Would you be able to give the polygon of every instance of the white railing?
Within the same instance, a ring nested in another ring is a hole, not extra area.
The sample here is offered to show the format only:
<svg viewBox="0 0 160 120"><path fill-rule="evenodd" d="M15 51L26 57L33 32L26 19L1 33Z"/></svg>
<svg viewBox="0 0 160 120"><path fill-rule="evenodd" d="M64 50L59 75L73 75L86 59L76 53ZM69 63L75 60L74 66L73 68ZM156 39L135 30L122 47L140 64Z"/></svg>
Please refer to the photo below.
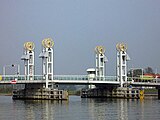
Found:
<svg viewBox="0 0 160 120"><path fill-rule="evenodd" d="M49 82L70 83L75 83L79 82L82 83L86 83L87 81L90 82L97 83L95 82L100 83L98 82L102 83L100 84L108 82L113 83L118 82L116 76L112 76L98 77L90 79L87 75L54 75L53 79L54 80ZM0 76L0 83L2 84L7 83L11 83L12 80L16 80L18 84L19 83L45 83L45 77L41 75L37 75L33 76L29 79L30 78L24 75L6 75L4 76ZM137 84L144 85L142 84L148 85L153 84L158 85L160 84L160 80L159 78L149 79L145 79L147 78L143 79L142 77L128 77L127 83Z"/></svg>
<svg viewBox="0 0 160 120"><path fill-rule="evenodd" d="M45 80L45 77L41 75L35 75L31 77L30 76L20 75L4 75L3 77L3 74L0 78L1 78L0 80L3 81L7 81L16 80L14 79L19 80L31 80L28 78L32 78L32 80ZM54 75L53 80L90 80L90 78L86 75ZM156 83L154 82L160 83L160 79L158 78L151 78L145 79L147 78L143 79L142 77L128 77L127 81L132 82L149 82ZM115 76L106 76L104 77L96 77L92 79L95 81L117 81L117 77Z"/></svg>
<svg viewBox="0 0 160 120"><path fill-rule="evenodd" d="M88 79L87 75L54 75L53 80L88 80Z"/></svg>
<svg viewBox="0 0 160 120"><path fill-rule="evenodd" d="M2 77L1 81L8 81L15 80L15 79L19 81L30 80L45 80L45 77L41 75L28 76L22 75L7 75L3 76L0 77ZM54 75L53 80L90 80L90 78L86 75ZM92 79L95 81L116 81L116 76L107 76L103 77L96 77Z"/></svg>
<svg viewBox="0 0 160 120"><path fill-rule="evenodd" d="M141 77L128 77L128 80L126 81L131 82L138 82L151 83L160 83L160 78L147 78L143 77L145 78Z"/></svg>
<svg viewBox="0 0 160 120"><path fill-rule="evenodd" d="M28 76L24 75L5 75L3 76L2 74L1 79L2 77L1 81L5 81L18 80L22 80L20 81L32 79L33 80L42 80L45 78L41 75Z"/></svg>
<svg viewBox="0 0 160 120"><path fill-rule="evenodd" d="M86 75L55 75L54 78L54 80L89 80L90 78ZM107 76L103 77L96 77L92 79L95 81L116 81L116 76Z"/></svg>

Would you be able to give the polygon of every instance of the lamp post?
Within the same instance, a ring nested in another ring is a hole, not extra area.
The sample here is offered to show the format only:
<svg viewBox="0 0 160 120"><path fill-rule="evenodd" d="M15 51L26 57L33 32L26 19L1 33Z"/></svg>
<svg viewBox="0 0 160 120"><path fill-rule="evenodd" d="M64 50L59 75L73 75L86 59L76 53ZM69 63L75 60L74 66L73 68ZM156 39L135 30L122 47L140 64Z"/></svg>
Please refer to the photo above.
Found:
<svg viewBox="0 0 160 120"><path fill-rule="evenodd" d="M20 75L20 65L18 64L12 64L12 68L13 67L17 66L17 69L16 74L19 75Z"/></svg>
<svg viewBox="0 0 160 120"><path fill-rule="evenodd" d="M11 65L7 65L3 66L3 76L5 76L6 72L6 67L13 67L17 66L17 73L15 74L19 75L20 73L20 65L18 64L13 64Z"/></svg>
<svg viewBox="0 0 160 120"><path fill-rule="evenodd" d="M5 76L6 67L11 67L11 65L6 65L4 66L3 67L3 75Z"/></svg>
<svg viewBox="0 0 160 120"><path fill-rule="evenodd" d="M158 72L157 67L156 69L155 76L156 74L155 78L155 82L158 83L157 77L159 76L157 76Z"/></svg>

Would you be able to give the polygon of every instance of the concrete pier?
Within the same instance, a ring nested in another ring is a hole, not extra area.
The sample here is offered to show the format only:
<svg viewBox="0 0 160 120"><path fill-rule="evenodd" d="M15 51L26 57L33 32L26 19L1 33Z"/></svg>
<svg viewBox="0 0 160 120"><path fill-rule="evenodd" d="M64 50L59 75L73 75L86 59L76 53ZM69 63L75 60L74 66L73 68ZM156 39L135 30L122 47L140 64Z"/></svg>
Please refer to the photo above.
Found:
<svg viewBox="0 0 160 120"><path fill-rule="evenodd" d="M143 99L144 97L144 91L136 88L131 88L120 87L116 88L96 88L87 90L83 90L81 94L81 97L84 98L118 98L133 99L141 99L139 98Z"/></svg>
<svg viewBox="0 0 160 120"><path fill-rule="evenodd" d="M43 100L68 100L68 92L64 90L60 90L51 88L45 88L41 87L44 85L40 84L42 85L30 84L26 84L25 88L23 89L14 89L13 92L13 97L11 98L16 99L28 99Z"/></svg>
<svg viewBox="0 0 160 120"><path fill-rule="evenodd" d="M158 88L158 98L160 101L160 88Z"/></svg>
<svg viewBox="0 0 160 120"><path fill-rule="evenodd" d="M68 98L68 92L63 90L51 89L21 89L19 90L14 90L13 93L13 97L11 98L16 99L29 99L44 100L67 100Z"/></svg>

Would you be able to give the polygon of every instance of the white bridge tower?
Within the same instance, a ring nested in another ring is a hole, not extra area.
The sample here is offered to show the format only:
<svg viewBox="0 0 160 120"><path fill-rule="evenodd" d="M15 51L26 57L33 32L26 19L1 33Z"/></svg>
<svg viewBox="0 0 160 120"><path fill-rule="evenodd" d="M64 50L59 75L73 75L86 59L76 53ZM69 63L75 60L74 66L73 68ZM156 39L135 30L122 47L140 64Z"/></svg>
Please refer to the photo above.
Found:
<svg viewBox="0 0 160 120"><path fill-rule="evenodd" d="M26 42L24 45L24 52L21 58L21 60L24 60L24 67L25 69L24 70L26 78L24 79L29 80L33 80L34 78L34 68L35 70L34 63L34 48L35 46L33 42Z"/></svg>
<svg viewBox="0 0 160 120"><path fill-rule="evenodd" d="M53 40L51 38L47 38L43 40L42 43L42 51L39 56L41 59L42 57L42 74L44 78L46 81L46 88L49 88L49 81L53 80L53 48L52 48L54 44Z"/></svg>
<svg viewBox="0 0 160 120"><path fill-rule="evenodd" d="M102 46L98 46L95 48L96 58L96 78L97 80L101 80L104 79L105 73L105 64L107 60L107 58L104 53L105 53L105 48Z"/></svg>
<svg viewBox="0 0 160 120"><path fill-rule="evenodd" d="M117 81L120 81L120 87L123 87L123 83L126 82L127 82L127 61L130 60L130 59L126 51L127 51L127 45L123 43L120 43L116 45L117 51Z"/></svg>

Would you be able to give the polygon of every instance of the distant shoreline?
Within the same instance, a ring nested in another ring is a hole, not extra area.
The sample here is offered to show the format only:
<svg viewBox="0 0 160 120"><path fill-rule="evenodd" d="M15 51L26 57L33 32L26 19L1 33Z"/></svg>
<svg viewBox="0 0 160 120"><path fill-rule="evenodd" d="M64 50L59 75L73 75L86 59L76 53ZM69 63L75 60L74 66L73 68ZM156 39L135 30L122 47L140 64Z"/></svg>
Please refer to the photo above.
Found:
<svg viewBox="0 0 160 120"><path fill-rule="evenodd" d="M0 96L12 96L12 93L0 93Z"/></svg>

